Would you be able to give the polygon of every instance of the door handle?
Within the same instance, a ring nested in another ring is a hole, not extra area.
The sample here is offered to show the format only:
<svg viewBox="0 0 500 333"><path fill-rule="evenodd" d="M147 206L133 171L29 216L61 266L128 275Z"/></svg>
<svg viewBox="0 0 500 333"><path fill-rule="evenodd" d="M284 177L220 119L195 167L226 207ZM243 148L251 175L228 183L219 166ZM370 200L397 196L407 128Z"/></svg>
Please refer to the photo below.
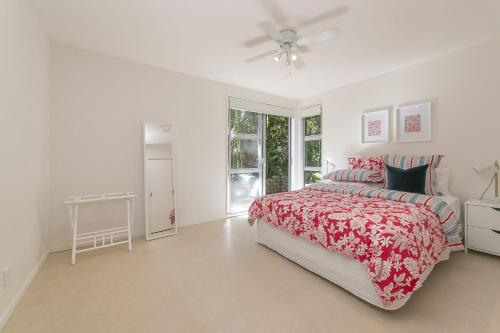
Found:
<svg viewBox="0 0 500 333"><path fill-rule="evenodd" d="M494 210L500 212L500 208L496 207L490 207Z"/></svg>
<svg viewBox="0 0 500 333"><path fill-rule="evenodd" d="M154 196L153 195L151 191L150 193L150 197Z"/></svg>
<svg viewBox="0 0 500 333"><path fill-rule="evenodd" d="M500 231L494 230L490 230L497 234L500 234Z"/></svg>

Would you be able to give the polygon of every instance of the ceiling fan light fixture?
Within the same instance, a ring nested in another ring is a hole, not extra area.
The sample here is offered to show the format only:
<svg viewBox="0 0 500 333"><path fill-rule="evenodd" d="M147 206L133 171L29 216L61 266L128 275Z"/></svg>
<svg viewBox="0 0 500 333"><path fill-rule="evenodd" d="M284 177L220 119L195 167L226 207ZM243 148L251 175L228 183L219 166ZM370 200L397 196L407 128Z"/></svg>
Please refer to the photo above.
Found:
<svg viewBox="0 0 500 333"><path fill-rule="evenodd" d="M284 52L283 49L280 53L274 56L274 60L275 62L279 62L280 61L282 56Z"/></svg>
<svg viewBox="0 0 500 333"><path fill-rule="evenodd" d="M300 56L301 52L305 52L305 48L310 44L322 42L332 38L338 35L338 28L333 28L316 33L303 37L298 36L295 29L290 27L283 30L278 30L272 22L262 22L258 24L266 33L268 37L278 44L279 48L277 49L265 52L246 60L247 63L252 63L272 55L274 62L279 63L283 57L287 73L291 74L291 66L298 70L304 68L305 64L302 57Z"/></svg>

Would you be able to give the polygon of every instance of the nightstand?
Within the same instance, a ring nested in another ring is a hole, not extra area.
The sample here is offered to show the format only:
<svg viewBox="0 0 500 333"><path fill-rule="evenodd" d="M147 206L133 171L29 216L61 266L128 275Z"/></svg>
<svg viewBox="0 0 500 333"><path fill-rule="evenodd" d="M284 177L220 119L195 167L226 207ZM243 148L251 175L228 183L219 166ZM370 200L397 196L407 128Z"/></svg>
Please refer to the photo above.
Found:
<svg viewBox="0 0 500 333"><path fill-rule="evenodd" d="M500 255L500 202L496 201L491 201L472 199L465 202L465 253L468 249L472 249L496 255Z"/></svg>

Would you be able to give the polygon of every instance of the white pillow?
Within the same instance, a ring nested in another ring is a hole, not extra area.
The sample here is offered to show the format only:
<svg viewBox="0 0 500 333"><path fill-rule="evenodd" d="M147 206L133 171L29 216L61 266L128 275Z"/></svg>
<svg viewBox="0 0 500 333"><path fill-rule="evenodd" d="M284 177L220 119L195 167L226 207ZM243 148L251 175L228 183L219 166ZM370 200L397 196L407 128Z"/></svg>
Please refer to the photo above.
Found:
<svg viewBox="0 0 500 333"><path fill-rule="evenodd" d="M436 171L436 186L437 192L441 195L447 196L451 195L449 188L450 174L451 176L450 170L446 168L437 168Z"/></svg>

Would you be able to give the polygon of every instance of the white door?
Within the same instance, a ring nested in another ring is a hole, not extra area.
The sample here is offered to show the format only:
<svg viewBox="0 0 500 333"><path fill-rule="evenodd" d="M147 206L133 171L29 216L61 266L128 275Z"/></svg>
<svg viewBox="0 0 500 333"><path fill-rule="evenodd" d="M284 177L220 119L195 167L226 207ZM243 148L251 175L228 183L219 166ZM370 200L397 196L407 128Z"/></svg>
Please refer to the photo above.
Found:
<svg viewBox="0 0 500 333"><path fill-rule="evenodd" d="M170 220L170 213L174 208L172 160L166 159L149 159L147 163L149 179L149 192L150 214L150 227L151 233L154 233L164 231L173 228L173 226Z"/></svg>

